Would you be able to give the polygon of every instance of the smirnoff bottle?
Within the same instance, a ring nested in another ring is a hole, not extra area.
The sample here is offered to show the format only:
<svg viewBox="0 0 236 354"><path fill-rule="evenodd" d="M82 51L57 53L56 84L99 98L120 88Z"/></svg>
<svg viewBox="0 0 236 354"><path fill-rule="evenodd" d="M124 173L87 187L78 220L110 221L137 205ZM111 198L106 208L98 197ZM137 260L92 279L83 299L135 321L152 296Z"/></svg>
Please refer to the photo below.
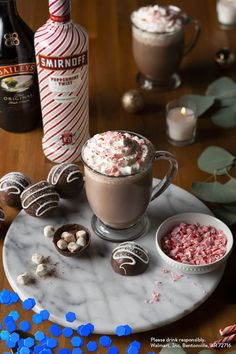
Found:
<svg viewBox="0 0 236 354"><path fill-rule="evenodd" d="M36 64L34 52L34 36L33 32L25 23L18 14L15 0L0 0L0 127L8 131L21 132L31 130L41 118L39 95L38 86Z"/></svg>
<svg viewBox="0 0 236 354"><path fill-rule="evenodd" d="M70 12L70 0L49 0L49 6L50 18L35 34L35 48L39 82L44 135L42 141L44 154L50 160L56 163L70 162L74 162L79 160L81 153L81 148L88 137L89 122L88 93L88 37L86 32L83 28L71 21Z"/></svg>

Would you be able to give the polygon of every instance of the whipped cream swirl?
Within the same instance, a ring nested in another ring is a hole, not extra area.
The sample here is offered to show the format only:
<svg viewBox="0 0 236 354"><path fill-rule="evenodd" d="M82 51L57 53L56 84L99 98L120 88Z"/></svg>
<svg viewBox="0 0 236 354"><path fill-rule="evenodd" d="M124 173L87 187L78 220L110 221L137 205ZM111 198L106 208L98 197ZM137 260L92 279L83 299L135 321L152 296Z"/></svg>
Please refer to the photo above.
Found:
<svg viewBox="0 0 236 354"><path fill-rule="evenodd" d="M115 176L115 177L132 175L145 170L149 167L150 163L153 159L155 151L152 144L146 139L127 132L115 131L108 131L101 134L96 134L95 136L88 140L83 149L82 154L83 160L89 167L98 172L110 176Z"/></svg>
<svg viewBox="0 0 236 354"><path fill-rule="evenodd" d="M143 30L150 32L165 33L169 33L174 32L180 30L183 26L183 22L179 14L181 9L171 6L167 6L163 7L158 5L151 5L149 6L142 7L132 13L131 19L134 25Z"/></svg>

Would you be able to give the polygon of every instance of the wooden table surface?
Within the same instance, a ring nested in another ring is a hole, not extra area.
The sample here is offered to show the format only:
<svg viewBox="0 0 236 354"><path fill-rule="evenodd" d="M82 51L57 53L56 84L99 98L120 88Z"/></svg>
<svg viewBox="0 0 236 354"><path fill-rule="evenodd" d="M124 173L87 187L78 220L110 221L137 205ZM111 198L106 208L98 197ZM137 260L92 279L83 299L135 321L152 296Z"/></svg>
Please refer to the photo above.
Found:
<svg viewBox="0 0 236 354"><path fill-rule="evenodd" d="M192 145L184 147L174 147L167 142L165 132L165 106L168 101L189 93L203 93L210 82L225 74L236 80L236 65L226 72L215 65L214 58L215 54L220 48L229 46L232 51L236 50L236 31L225 31L220 29L216 20L216 11L215 0L175 0L174 4L181 7L200 21L202 26L202 35L196 48L183 60L180 73L183 81L181 87L174 91L162 93L145 93L146 100L148 105L144 113L137 115L130 114L124 111L121 105L121 96L125 91L138 87L135 81L136 67L132 56L131 43L130 13L136 8L149 2L142 0L72 0L73 18L87 29L90 39L90 130L91 134L111 129L120 129L131 130L142 134L151 140L158 149L167 150L175 155L179 163L179 171L174 183L189 191L193 181L204 181L208 176L197 168L197 158L204 148L211 145L217 145L227 149L235 155L236 151L235 139L236 129L224 130L212 124L208 116L199 119L197 142ZM150 351L159 352L159 349L151 350L150 343L152 337L159 338L192 338L201 337L205 339L207 343L218 338L218 331L219 327L236 322L236 290L235 283L236 275L234 257L233 254L228 263L224 277L214 294L201 306L190 315L170 325L156 330L125 338L113 337L113 343L117 345L121 353L126 353L126 348L131 340L139 340L142 345L141 353L146 354ZM41 146L42 128L23 134L16 134L0 131L0 176L11 171L20 171L31 177L35 182L45 178L52 164L44 158ZM27 23L35 30L43 24L48 17L48 0L18 0L18 10ZM7 228L19 211L3 206L7 216L6 227L1 231L0 244L1 249ZM11 289L6 279L1 261L0 283L1 289L6 288ZM154 170L156 177L162 177L166 166L160 164ZM66 347L71 348L70 342L64 338L59 338L60 348ZM21 311L19 303L15 308L20 311L23 318L30 320L32 313L26 314ZM0 323L10 309L0 306L1 315ZM44 323L41 328L48 332L49 323ZM0 342L0 353L4 353L5 345ZM200 349L188 349L188 353L197 353ZM100 348L97 353L102 354L108 352ZM159 4L167 4L169 1L159 0ZM92 339L98 340L99 336L93 335ZM230 349L224 349L220 353L226 353ZM37 327L33 326L31 332L35 332ZM83 349L83 353L87 353L87 349ZM231 350L236 349L236 344Z"/></svg>

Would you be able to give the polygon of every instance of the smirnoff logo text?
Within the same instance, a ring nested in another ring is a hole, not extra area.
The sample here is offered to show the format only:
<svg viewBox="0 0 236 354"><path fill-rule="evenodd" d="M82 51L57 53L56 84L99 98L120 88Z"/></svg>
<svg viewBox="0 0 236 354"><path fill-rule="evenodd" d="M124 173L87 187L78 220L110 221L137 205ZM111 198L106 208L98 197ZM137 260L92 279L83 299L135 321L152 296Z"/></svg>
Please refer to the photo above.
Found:
<svg viewBox="0 0 236 354"><path fill-rule="evenodd" d="M62 57L49 57L41 55L39 55L39 66L42 68L52 70L61 70L78 68L83 66L87 64L87 51L84 52L79 54L79 55L74 56Z"/></svg>
<svg viewBox="0 0 236 354"><path fill-rule="evenodd" d="M34 63L24 63L22 64L13 65L5 66L0 66L0 78L7 77L12 75L27 74L32 74L34 73L36 68L36 64Z"/></svg>

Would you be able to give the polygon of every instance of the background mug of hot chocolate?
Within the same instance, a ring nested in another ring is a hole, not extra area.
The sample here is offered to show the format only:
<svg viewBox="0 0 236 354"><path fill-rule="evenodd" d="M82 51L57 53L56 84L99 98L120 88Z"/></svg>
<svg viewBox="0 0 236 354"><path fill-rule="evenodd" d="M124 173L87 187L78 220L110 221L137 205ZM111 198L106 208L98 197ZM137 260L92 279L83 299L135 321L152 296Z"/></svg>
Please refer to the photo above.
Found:
<svg viewBox="0 0 236 354"><path fill-rule="evenodd" d="M85 187L87 198L94 215L92 219L92 226L96 234L106 240L117 242L136 239L146 232L148 225L148 221L145 213L149 203L163 193L170 184L177 172L178 167L176 159L169 152L163 151L155 151L154 147L150 141L144 137L135 133L122 131L109 131L101 134L97 134L86 142L82 150L82 160L84 164L85 178ZM170 165L166 175L153 189L152 184L153 177L152 174L152 167L155 160L168 160Z"/></svg>
<svg viewBox="0 0 236 354"><path fill-rule="evenodd" d="M135 61L139 71L137 78L138 83L142 88L150 90L155 89L163 90L176 88L182 83L178 73L181 61L194 47L198 40L201 31L201 27L196 19L187 15L183 10L175 6L169 5L164 7L157 5L150 5L138 9L131 14L133 46L133 53ZM185 32L189 25L194 25L194 33L191 42L185 45Z"/></svg>

